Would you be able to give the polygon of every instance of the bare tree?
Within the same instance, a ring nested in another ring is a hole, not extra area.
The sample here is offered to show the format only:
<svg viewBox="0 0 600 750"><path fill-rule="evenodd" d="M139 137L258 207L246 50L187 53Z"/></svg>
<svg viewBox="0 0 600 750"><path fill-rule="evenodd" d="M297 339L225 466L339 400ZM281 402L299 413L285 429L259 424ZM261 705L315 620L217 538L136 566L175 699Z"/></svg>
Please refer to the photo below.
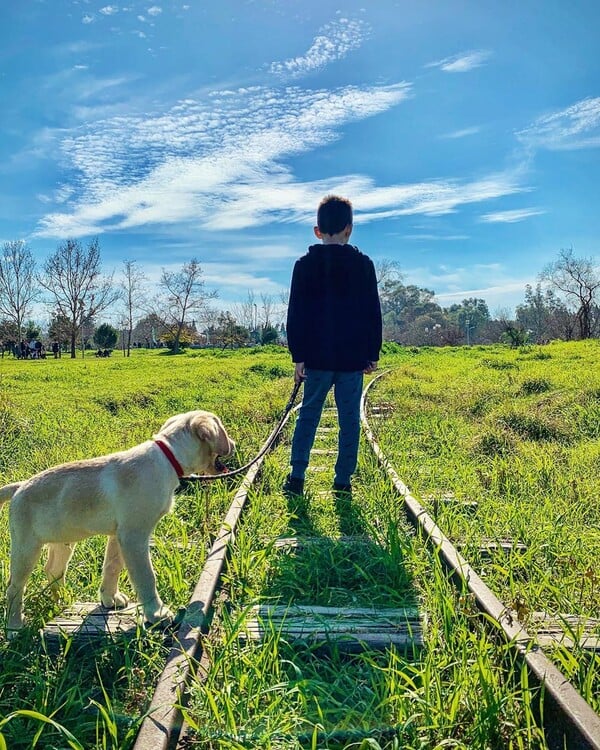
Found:
<svg viewBox="0 0 600 750"><path fill-rule="evenodd" d="M401 271L399 262L388 258L383 258L376 263L375 266L377 282L379 287L383 287L387 284L399 282L403 281L403 275Z"/></svg>
<svg viewBox="0 0 600 750"><path fill-rule="evenodd" d="M190 262L184 264L180 272L168 272L163 269L160 286L164 292L164 296L159 298L157 314L161 321L172 337L174 354L179 352L181 335L186 325L186 318L191 315L201 316L206 310L208 300L213 299L217 296L217 291L205 292L204 283L201 279L202 269L197 259L193 258Z"/></svg>
<svg viewBox="0 0 600 750"><path fill-rule="evenodd" d="M272 318L276 313L274 300L272 295L262 293L261 296L260 321L264 329L272 325Z"/></svg>
<svg viewBox="0 0 600 750"><path fill-rule="evenodd" d="M257 308L255 294L253 290L248 290L246 300L233 306L233 314L237 322L246 328L250 331L255 330L257 326Z"/></svg>
<svg viewBox="0 0 600 750"><path fill-rule="evenodd" d="M69 321L69 333L71 358L75 358L77 337L86 321L90 321L99 313L114 303L119 296L112 286L112 274L108 277L102 277L101 272L100 249L97 237L85 248L76 240L69 239L59 245L55 253L48 258L44 265L44 275L39 277L39 283L46 291L56 314Z"/></svg>
<svg viewBox="0 0 600 750"><path fill-rule="evenodd" d="M138 266L136 261L130 260L123 261L122 279L120 284L124 311L123 322L125 323L124 330L126 333L126 338L123 343L123 353L129 358L131 349L132 334L134 326L134 313L138 310L142 309L144 301L146 277L144 273Z"/></svg>
<svg viewBox="0 0 600 750"><path fill-rule="evenodd" d="M4 243L0 260L0 314L14 324L16 331L17 339L21 339L24 321L31 315L32 305L39 295L39 289L36 284L35 275L35 261L31 252L24 241L18 240Z"/></svg>
<svg viewBox="0 0 600 750"><path fill-rule="evenodd" d="M600 288L600 275L596 266L591 258L575 258L572 249L560 251L558 260L546 266L540 274L540 280L549 284L564 294L567 304L575 310L579 333L581 339L586 339L592 336L595 317L596 297Z"/></svg>

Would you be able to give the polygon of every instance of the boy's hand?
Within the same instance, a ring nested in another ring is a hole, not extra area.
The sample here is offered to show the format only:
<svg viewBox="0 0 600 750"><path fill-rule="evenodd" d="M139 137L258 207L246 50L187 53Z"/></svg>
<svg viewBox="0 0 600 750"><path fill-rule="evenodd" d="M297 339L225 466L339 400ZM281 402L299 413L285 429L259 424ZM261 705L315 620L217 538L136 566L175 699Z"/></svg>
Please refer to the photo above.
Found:
<svg viewBox="0 0 600 750"><path fill-rule="evenodd" d="M304 362L295 363L294 381L297 384L303 381L306 377L305 368Z"/></svg>
<svg viewBox="0 0 600 750"><path fill-rule="evenodd" d="M377 366L378 362L376 361L370 361L367 366L363 371L364 374L369 374L373 372L377 369Z"/></svg>

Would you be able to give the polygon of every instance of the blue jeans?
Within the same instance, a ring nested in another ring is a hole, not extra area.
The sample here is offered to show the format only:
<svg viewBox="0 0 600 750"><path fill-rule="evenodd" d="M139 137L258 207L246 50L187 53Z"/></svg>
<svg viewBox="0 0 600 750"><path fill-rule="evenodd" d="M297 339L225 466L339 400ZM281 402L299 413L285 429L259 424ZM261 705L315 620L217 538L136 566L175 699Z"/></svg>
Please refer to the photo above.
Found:
<svg viewBox="0 0 600 750"><path fill-rule="evenodd" d="M304 395L295 426L291 451L291 474L294 478L303 479L308 466L310 453L322 412L324 401L329 391L333 385L339 425L338 450L334 481L339 484L350 484L350 477L356 469L360 434L360 403L363 380L363 371L351 372L326 371L307 368L304 383Z"/></svg>

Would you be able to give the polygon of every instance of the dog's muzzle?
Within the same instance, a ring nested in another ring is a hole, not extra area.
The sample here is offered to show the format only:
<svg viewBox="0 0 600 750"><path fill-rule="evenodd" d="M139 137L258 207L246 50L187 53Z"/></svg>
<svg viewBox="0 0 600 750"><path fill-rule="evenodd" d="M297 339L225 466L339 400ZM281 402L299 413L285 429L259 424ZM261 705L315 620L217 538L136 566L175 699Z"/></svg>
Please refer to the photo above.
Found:
<svg viewBox="0 0 600 750"><path fill-rule="evenodd" d="M220 457L218 455L215 459L215 469L217 473L227 473L230 471L229 470L226 465L222 462Z"/></svg>

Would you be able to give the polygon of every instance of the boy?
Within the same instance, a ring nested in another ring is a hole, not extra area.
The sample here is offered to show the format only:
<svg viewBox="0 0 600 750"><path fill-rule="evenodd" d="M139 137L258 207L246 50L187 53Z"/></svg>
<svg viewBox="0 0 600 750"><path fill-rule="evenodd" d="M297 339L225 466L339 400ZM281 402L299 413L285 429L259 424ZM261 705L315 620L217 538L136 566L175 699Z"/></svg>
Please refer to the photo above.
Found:
<svg viewBox="0 0 600 750"><path fill-rule="evenodd" d="M310 246L307 254L296 261L292 277L287 319L288 344L295 367L295 383L304 380L304 394L293 437L290 462L292 467L283 489L286 494L302 494L309 457L327 393L333 385L339 425L338 451L333 487L335 493L351 493L351 475L356 468L360 433L360 402L364 373L372 373L376 368L382 341L382 323L375 271L370 258L348 243L353 227L352 205L349 200L330 194L322 200L318 208L315 235L323 243Z"/></svg>

